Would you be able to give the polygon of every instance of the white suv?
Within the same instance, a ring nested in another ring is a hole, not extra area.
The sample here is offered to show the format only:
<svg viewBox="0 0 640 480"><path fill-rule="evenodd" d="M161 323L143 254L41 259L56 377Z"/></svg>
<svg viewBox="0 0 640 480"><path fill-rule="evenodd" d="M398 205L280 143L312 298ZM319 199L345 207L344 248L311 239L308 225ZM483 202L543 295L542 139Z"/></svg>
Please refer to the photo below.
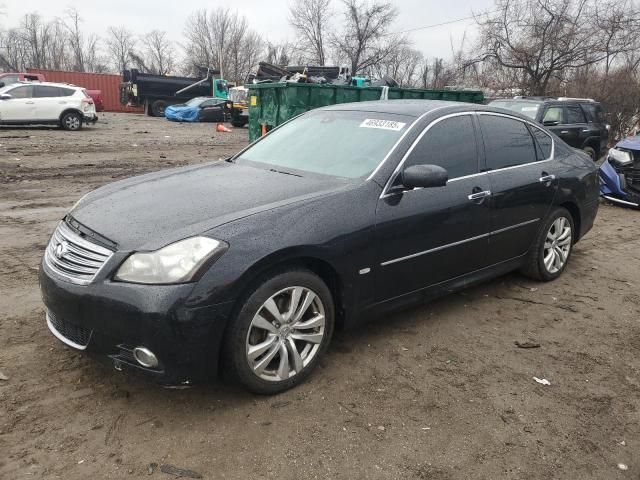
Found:
<svg viewBox="0 0 640 480"><path fill-rule="evenodd" d="M18 82L0 89L0 124L57 124L67 130L78 130L82 128L83 123L96 123L97 117L94 103L84 88L66 84L43 82Z"/></svg>

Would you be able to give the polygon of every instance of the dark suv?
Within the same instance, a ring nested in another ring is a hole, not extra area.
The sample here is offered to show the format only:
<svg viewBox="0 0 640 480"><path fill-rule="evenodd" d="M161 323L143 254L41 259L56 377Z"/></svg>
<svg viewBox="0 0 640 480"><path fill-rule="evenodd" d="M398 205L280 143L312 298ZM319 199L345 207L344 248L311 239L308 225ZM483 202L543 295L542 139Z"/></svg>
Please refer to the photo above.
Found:
<svg viewBox="0 0 640 480"><path fill-rule="evenodd" d="M595 161L607 151L609 128L606 122L601 104L590 99L535 97L515 97L511 99L500 99L492 101L489 105L517 112L537 121L546 126L568 144L573 147L585 151Z"/></svg>

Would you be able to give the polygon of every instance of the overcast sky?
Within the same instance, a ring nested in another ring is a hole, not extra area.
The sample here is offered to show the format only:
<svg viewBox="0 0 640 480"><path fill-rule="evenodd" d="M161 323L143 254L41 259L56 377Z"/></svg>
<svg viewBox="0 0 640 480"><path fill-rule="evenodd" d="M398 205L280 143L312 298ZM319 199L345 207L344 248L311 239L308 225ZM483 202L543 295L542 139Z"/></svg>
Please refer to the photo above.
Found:
<svg viewBox="0 0 640 480"><path fill-rule="evenodd" d="M7 26L16 25L25 13L36 11L46 18L62 17L67 6L76 6L84 20L85 30L103 35L107 26L123 25L138 34L157 29L168 31L173 40L180 41L185 21L189 14L196 9L227 6L246 16L252 27L268 40L276 42L295 39L287 23L288 0L249 0L223 1L187 0L166 2L157 0L107 0L103 1L89 0L0 0L0 5L4 5L4 15L0 17L0 25ZM493 0L391 0L400 13L394 29L398 31L451 21L493 9ZM474 20L467 20L410 33L416 47L429 57L450 57L452 43L457 47L466 34L467 41L472 41L475 35Z"/></svg>

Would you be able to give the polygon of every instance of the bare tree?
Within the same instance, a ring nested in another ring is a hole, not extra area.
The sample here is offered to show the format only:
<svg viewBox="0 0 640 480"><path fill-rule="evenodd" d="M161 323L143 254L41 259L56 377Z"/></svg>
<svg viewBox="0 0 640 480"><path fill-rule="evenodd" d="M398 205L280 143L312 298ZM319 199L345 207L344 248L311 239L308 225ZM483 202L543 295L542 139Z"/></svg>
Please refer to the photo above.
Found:
<svg viewBox="0 0 640 480"><path fill-rule="evenodd" d="M205 10L199 10L193 13L187 21L185 28L186 43L185 50L186 57L190 60L185 69L191 73L204 67L211 67L218 68L227 79L237 83L242 83L250 72L256 66L263 49L262 41L258 34L251 29L246 18L225 8L220 7L209 12Z"/></svg>
<svg viewBox="0 0 640 480"><path fill-rule="evenodd" d="M123 26L118 27L110 26L107 31L107 35L106 44L108 56L115 70L120 72L126 69L129 63L131 52L134 50L136 43L133 33Z"/></svg>
<svg viewBox="0 0 640 480"><path fill-rule="evenodd" d="M374 66L374 71L380 77L388 76L396 80L400 86L415 86L420 84L418 78L420 74L420 65L423 59L423 54L419 51L406 45L402 45L395 49L382 61Z"/></svg>
<svg viewBox="0 0 640 480"><path fill-rule="evenodd" d="M338 56L347 59L350 65L352 74L357 74L367 70L384 61L394 50L407 43L404 37L389 34L389 29L397 17L398 13L391 3L374 1L371 5L362 0L342 0L345 8L344 16L343 35L332 34L332 41L337 51Z"/></svg>
<svg viewBox="0 0 640 480"><path fill-rule="evenodd" d="M321 66L325 65L327 58L326 52L328 41L328 32L330 19L333 13L330 7L332 0L298 0L289 7L289 23L292 27L302 42L301 50L304 50L308 54L310 62Z"/></svg>
<svg viewBox="0 0 640 480"><path fill-rule="evenodd" d="M502 67L521 70L526 80L524 87L530 94L539 95L545 94L552 80L560 78L566 71L597 63L606 58L612 58L628 48L623 36L631 33L619 17L619 12L615 9L617 17L610 17L611 10L599 10L597 0L496 0L497 13L479 18L482 59L494 58ZM597 27L605 24L607 28Z"/></svg>
<svg viewBox="0 0 640 480"><path fill-rule="evenodd" d="M144 46L144 53L148 70L152 73L160 75L166 75L172 72L175 66L174 48L172 43L167 37L166 31L153 30L142 37L142 42Z"/></svg>
<svg viewBox="0 0 640 480"><path fill-rule="evenodd" d="M63 23L66 28L67 34L67 39L71 53L68 60L68 68L78 71L87 71L92 72L105 70L99 54L99 37L93 33L86 38L81 28L82 19L77 8L71 7L66 10L66 19Z"/></svg>

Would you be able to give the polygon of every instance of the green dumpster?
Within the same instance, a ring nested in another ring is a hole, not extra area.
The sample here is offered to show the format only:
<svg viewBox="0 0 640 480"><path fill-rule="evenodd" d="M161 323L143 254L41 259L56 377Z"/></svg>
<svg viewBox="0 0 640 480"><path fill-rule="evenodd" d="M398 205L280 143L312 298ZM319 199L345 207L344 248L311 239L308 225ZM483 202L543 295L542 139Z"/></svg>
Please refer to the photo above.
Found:
<svg viewBox="0 0 640 480"><path fill-rule="evenodd" d="M253 141L261 136L263 131L267 131L300 114L316 108L335 104L376 100L380 99L384 87L356 87L348 85L344 85L293 83L267 83L263 84L248 85L249 115L249 140ZM483 103L484 97L482 91L429 90L402 88L388 88L388 99L416 99L456 101L474 103Z"/></svg>

